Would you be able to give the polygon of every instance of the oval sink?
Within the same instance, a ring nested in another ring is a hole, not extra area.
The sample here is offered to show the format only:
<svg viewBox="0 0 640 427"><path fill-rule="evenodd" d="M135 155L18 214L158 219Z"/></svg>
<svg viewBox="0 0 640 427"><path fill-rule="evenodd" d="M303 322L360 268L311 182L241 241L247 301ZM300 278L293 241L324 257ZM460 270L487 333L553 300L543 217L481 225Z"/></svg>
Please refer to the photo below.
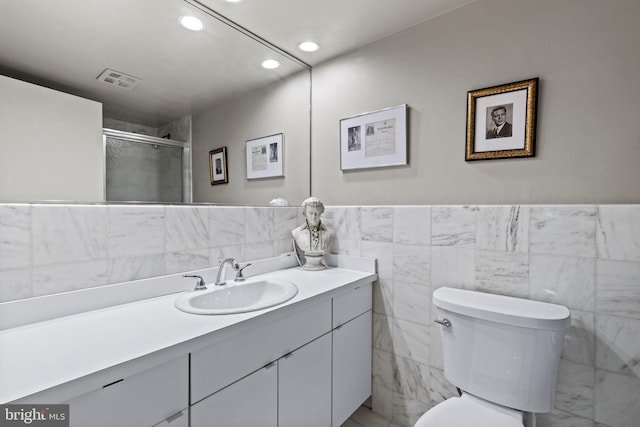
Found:
<svg viewBox="0 0 640 427"><path fill-rule="evenodd" d="M193 291L180 295L175 302L176 308L187 313L216 315L221 314L230 314L254 311L279 305L291 299L298 293L298 287L289 281L268 279L269 280L250 280L238 284L233 283L220 287L211 284L206 291Z"/></svg>

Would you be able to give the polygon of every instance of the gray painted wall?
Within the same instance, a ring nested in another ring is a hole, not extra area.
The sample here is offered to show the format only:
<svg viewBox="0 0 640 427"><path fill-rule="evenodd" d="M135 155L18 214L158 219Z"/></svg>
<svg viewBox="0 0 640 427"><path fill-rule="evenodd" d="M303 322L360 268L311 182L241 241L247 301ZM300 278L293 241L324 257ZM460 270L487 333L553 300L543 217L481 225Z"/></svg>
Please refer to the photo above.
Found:
<svg viewBox="0 0 640 427"><path fill-rule="evenodd" d="M309 166L310 146L309 142L310 134L310 72L304 71L273 85L255 91L192 116L193 178L193 202L234 204L267 205L273 198L283 197L296 206L309 196L310 178ZM245 141L279 133L284 133L284 177L247 180L246 173ZM227 146L229 184L210 185L208 151Z"/></svg>
<svg viewBox="0 0 640 427"><path fill-rule="evenodd" d="M0 144L2 151L0 158L0 201L64 200L89 201L104 201L104 152L102 136L102 104L0 75Z"/></svg>
<svg viewBox="0 0 640 427"><path fill-rule="evenodd" d="M594 203L631 203L640 201L640 66L638 22L640 18L640 2L629 0L542 0L531 2L520 0L479 0L468 5L318 66L313 69L312 194L333 205L411 204ZM465 162L467 91L528 79L540 77L538 113L537 154L535 158ZM409 166L340 172L339 119L405 103L409 105Z"/></svg>

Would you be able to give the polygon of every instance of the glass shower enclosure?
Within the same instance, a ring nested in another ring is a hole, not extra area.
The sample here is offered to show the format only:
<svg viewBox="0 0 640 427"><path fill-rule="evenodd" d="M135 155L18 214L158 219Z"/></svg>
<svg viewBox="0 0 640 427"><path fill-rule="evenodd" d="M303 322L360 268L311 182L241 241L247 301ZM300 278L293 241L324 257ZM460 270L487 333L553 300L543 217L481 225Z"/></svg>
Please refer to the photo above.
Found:
<svg viewBox="0 0 640 427"><path fill-rule="evenodd" d="M103 134L106 164L105 174L106 190L106 200L121 202L147 202L172 203L191 202L190 173L190 149L188 143L133 133L104 129Z"/></svg>

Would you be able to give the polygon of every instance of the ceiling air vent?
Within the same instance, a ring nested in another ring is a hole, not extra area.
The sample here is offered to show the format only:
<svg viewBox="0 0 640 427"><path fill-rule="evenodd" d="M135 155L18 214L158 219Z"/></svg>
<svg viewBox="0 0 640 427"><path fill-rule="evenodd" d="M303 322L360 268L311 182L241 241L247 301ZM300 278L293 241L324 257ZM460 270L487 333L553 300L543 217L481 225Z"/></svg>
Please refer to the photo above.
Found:
<svg viewBox="0 0 640 427"><path fill-rule="evenodd" d="M96 79L110 85L115 86L126 89L132 89L139 85L142 80L136 77L117 71L110 69L105 69Z"/></svg>

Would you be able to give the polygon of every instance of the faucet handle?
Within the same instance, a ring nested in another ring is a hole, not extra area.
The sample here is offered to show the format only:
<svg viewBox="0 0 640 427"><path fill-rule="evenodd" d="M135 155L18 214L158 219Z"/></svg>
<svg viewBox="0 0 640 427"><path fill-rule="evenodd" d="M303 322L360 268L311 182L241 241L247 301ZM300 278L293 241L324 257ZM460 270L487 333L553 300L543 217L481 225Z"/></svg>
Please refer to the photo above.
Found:
<svg viewBox="0 0 640 427"><path fill-rule="evenodd" d="M240 264L236 264L238 265L233 267L236 271L236 276L234 280L234 281L239 282L244 281L245 279L243 272L244 269L252 265L251 263L248 263L243 266L240 266Z"/></svg>
<svg viewBox="0 0 640 427"><path fill-rule="evenodd" d="M193 290L206 290L207 288L204 280L202 276L196 275L185 275L182 277L187 278L197 278L196 286Z"/></svg>

